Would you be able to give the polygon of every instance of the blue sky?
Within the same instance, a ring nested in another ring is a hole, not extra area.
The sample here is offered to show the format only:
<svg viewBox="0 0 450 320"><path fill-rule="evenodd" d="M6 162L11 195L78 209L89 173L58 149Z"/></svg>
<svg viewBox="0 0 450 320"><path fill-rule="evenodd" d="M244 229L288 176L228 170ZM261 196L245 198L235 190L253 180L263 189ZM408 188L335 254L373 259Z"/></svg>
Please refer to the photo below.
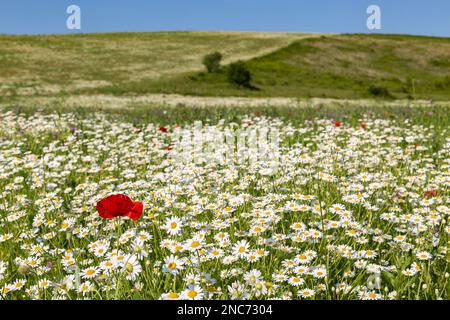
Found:
<svg viewBox="0 0 450 320"><path fill-rule="evenodd" d="M81 6L81 33L104 32L182 30L229 30L252 31L326 32L334 33L351 32L370 32L366 26L366 8L373 3L381 7L382 30L377 32L446 36L450 36L450 0L444 0L333 0L207 0L77 0L0 0L0 34L35 34L80 32L66 29L66 8L72 4Z"/></svg>

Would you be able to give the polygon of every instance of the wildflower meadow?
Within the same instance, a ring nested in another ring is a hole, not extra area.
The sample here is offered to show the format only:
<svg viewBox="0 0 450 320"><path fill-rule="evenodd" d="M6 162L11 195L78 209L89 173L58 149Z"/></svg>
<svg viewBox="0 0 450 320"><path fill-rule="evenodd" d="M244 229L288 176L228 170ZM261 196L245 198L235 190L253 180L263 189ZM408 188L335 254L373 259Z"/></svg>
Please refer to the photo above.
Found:
<svg viewBox="0 0 450 320"><path fill-rule="evenodd" d="M158 118L99 112L82 113L74 110L55 112L4 110L0 115L0 299L256 299L260 300L275 299L446 299L450 297L449 269L450 219L450 142L448 108L395 111L375 107L360 111L356 109L327 112L310 109L271 113L266 110L243 109L238 113L227 108L214 110L192 110L192 119L161 114Z"/></svg>

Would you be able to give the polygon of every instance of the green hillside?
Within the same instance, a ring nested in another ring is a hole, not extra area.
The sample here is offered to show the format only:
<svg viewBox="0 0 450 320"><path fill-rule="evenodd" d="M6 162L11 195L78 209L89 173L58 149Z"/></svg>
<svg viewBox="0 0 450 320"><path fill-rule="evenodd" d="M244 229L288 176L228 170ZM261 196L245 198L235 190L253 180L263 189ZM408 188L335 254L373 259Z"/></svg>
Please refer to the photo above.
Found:
<svg viewBox="0 0 450 320"><path fill-rule="evenodd" d="M5 96L53 95L65 93L72 94L80 90L92 89L133 83L146 82L202 69L202 57L214 50L220 50L225 56L224 64L241 59L245 60L271 52L302 38L316 35L298 33L188 32L175 32L82 34L66 35L36 35L30 36L0 35L0 95Z"/></svg>
<svg viewBox="0 0 450 320"><path fill-rule="evenodd" d="M338 35L300 40L272 53L246 61L245 63L252 73L254 89L242 89L227 82L226 66L221 73L209 74L202 72L190 73L157 81L143 81L131 83L123 83L117 86L106 87L100 92L107 93L124 94L129 92L142 93L155 92L193 95L240 96L267 96L314 97L356 99L377 97L391 99L425 99L450 100L450 38L374 35Z"/></svg>
<svg viewBox="0 0 450 320"><path fill-rule="evenodd" d="M7 96L95 95L100 94L124 96L158 93L203 96L281 97L363 99L371 98L390 99L419 99L450 100L450 38L442 38L398 35L371 35L363 34L341 35L313 35L288 33L175 32L137 33L49 36L0 36L0 92ZM252 88L242 88L229 83L226 76L228 63L243 59L252 74ZM204 73L201 62L203 55L218 50L224 55L222 72L213 74Z"/></svg>

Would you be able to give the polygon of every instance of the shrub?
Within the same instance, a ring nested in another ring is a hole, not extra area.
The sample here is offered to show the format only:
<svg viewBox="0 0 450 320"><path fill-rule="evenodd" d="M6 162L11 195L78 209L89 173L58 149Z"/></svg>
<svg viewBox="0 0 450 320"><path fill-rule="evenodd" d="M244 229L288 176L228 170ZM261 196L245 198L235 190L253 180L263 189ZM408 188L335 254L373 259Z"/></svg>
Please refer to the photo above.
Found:
<svg viewBox="0 0 450 320"><path fill-rule="evenodd" d="M434 82L435 86L436 89L441 90L448 90L446 89L450 88L450 76L447 76L443 78Z"/></svg>
<svg viewBox="0 0 450 320"><path fill-rule="evenodd" d="M250 83L252 78L251 73L248 69L243 62L239 61L240 62L233 63L229 66L228 71L228 81L231 83L236 84L240 86L247 87L251 87Z"/></svg>
<svg viewBox="0 0 450 320"><path fill-rule="evenodd" d="M382 86L377 86L371 85L370 87L369 85L368 92L372 95L378 97L388 98L392 97L392 96L387 88Z"/></svg>
<svg viewBox="0 0 450 320"><path fill-rule="evenodd" d="M220 63L222 59L222 54L218 52L215 52L204 56L203 60L203 64L206 68L209 73L213 73L221 71L220 70Z"/></svg>
<svg viewBox="0 0 450 320"><path fill-rule="evenodd" d="M429 60L429 63L433 65L433 66L440 67L450 67L450 57L445 56L441 56L439 57L435 57Z"/></svg>

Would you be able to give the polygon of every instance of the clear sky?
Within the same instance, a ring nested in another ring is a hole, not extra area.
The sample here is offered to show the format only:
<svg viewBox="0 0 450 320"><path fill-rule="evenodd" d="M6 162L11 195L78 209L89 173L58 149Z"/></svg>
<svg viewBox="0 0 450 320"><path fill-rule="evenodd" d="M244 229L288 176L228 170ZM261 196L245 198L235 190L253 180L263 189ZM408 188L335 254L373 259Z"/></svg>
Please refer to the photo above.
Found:
<svg viewBox="0 0 450 320"><path fill-rule="evenodd" d="M0 34L36 34L84 32L82 33L103 32L182 30L228 30L253 31L325 32L330 33L370 32L366 26L367 15L366 10L369 5L375 4L381 7L382 30L376 32L446 36L450 36L450 0L312 0L308 1L298 0L127 0L0 0ZM71 3L81 7L81 31L68 30L66 26L67 15L66 10Z"/></svg>

